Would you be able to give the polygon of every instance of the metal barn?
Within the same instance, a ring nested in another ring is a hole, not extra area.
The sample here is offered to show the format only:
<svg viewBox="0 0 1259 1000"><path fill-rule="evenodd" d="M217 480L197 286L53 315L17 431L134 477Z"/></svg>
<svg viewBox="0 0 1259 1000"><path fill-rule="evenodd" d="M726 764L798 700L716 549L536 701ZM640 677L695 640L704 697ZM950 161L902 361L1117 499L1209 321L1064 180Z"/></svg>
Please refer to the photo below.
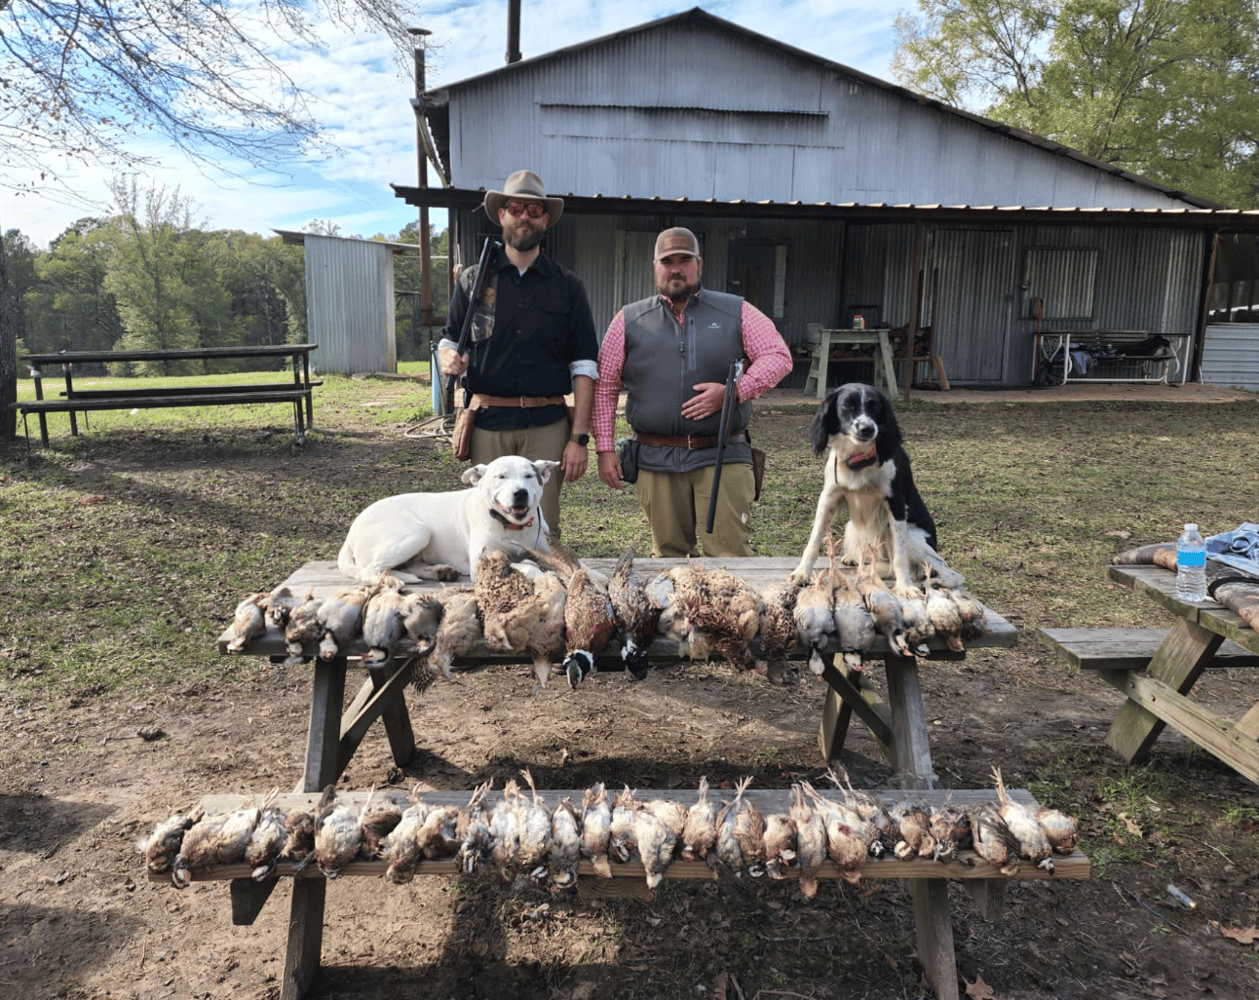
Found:
<svg viewBox="0 0 1259 1000"><path fill-rule="evenodd" d="M1259 213L1239 213L1137 177L1044 139L959 110L716 18L698 8L426 92L416 101L430 161L444 187L394 187L410 204L450 209L453 241L470 260L493 228L479 207L484 192L525 166L566 199L565 218L548 234L547 252L583 277L598 324L606 325L622 304L652 293L650 254L656 232L680 224L695 230L703 246L705 285L744 295L772 317L800 357L794 381L805 379L810 326L847 327L854 314L897 331L905 356L926 335L953 383L998 386L1024 385L1031 379L1037 329L1119 329L1191 335L1190 378L1201 360L1213 240L1223 231L1259 231Z"/></svg>

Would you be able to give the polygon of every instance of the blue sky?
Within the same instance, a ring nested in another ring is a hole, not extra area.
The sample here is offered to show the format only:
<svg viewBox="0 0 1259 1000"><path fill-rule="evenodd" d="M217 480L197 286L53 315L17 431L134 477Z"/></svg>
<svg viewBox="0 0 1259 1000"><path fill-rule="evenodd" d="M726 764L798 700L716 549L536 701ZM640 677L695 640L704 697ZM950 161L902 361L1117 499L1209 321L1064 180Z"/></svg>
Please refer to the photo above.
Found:
<svg viewBox="0 0 1259 1000"><path fill-rule="evenodd" d="M415 91L409 67L399 70L383 37L332 29L325 33L326 51L288 64L292 76L308 92L313 112L342 153L323 162L312 162L283 176L269 175L242 164L223 163L234 176L221 176L186 161L175 149L145 147L163 166L141 174L141 185L163 185L192 200L194 221L209 229L240 229L272 236L272 229L302 229L314 219L334 222L344 236L393 235L416 217L416 211L394 195L389 183L413 185L417 177L414 118L409 102ZM802 0L773 4L731 0L699 5L712 14L801 49L888 80L895 41L893 22L899 10L917 8L911 0ZM423 15L415 25L431 30L426 76L429 88L491 71L505 64L507 0L420 2ZM593 3L589 0L523 0L521 18L521 52L529 58L689 9L696 4L626 0L616 3ZM69 201L54 190L9 199L0 223L5 229L18 228L42 248L80 217L100 213L109 200L106 169L67 167L64 180L93 204ZM434 212L431 219L439 228L445 224L444 213Z"/></svg>

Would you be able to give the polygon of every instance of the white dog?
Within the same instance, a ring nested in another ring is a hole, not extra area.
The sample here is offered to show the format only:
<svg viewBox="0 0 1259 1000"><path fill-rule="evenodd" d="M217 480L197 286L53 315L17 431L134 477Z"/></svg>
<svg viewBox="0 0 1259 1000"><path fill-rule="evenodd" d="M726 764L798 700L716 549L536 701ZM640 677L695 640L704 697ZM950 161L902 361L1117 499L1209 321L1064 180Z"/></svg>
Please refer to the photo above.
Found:
<svg viewBox="0 0 1259 1000"><path fill-rule="evenodd" d="M522 546L549 553L548 526L539 505L544 485L561 463L547 460L534 461L518 456L505 456L467 469L460 477L473 488L441 493L409 493L382 498L361 511L352 524L337 559L341 573L361 583L375 584L384 571L408 584L423 580L453 580L462 574L474 578L483 550L502 550L517 554Z"/></svg>

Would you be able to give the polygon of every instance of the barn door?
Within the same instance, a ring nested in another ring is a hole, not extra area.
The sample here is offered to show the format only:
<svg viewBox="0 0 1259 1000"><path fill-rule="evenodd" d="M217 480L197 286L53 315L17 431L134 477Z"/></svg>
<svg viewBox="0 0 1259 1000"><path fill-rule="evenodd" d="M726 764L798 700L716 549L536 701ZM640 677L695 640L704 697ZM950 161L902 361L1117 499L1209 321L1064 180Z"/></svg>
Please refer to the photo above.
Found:
<svg viewBox="0 0 1259 1000"><path fill-rule="evenodd" d="M952 382L1004 381L1008 357L1014 293L1014 235L1012 231L937 229L932 236L932 249L924 278L923 325L934 325L936 354L943 360L947 376Z"/></svg>
<svg viewBox="0 0 1259 1000"><path fill-rule="evenodd" d="M617 256L615 309L619 309L624 305L650 296L656 292L652 260L657 232L618 230L616 234L616 248Z"/></svg>

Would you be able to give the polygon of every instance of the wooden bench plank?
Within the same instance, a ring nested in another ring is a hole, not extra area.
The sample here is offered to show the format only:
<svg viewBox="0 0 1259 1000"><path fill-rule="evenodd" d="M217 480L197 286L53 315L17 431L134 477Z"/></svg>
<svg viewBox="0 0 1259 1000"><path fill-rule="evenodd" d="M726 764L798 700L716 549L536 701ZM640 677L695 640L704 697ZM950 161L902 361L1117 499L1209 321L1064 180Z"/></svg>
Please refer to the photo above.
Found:
<svg viewBox="0 0 1259 1000"><path fill-rule="evenodd" d="M162 408L188 406L230 405L252 403L302 401L309 395L310 390L298 387L260 392L250 392L241 387L196 395L173 392L168 395L138 395L111 393L85 399L77 395L67 398L22 401L12 405L22 413L144 408Z"/></svg>
<svg viewBox="0 0 1259 1000"><path fill-rule="evenodd" d="M1090 670L1144 671L1169 633L1166 629L1107 628L1042 628L1038 632L1053 645L1073 667ZM1230 640L1223 644L1208 664L1208 668L1249 667L1259 666L1259 655L1247 650Z"/></svg>
<svg viewBox="0 0 1259 1000"><path fill-rule="evenodd" d="M63 391L60 396L75 400L88 400L97 398L120 397L135 397L140 398L172 395L189 396L229 393L247 393L252 394L272 392L300 391L324 385L320 379L304 383L286 382L262 383L228 386L192 386L175 388L168 386L157 388L135 388L100 390L83 390L76 388L70 397Z"/></svg>

